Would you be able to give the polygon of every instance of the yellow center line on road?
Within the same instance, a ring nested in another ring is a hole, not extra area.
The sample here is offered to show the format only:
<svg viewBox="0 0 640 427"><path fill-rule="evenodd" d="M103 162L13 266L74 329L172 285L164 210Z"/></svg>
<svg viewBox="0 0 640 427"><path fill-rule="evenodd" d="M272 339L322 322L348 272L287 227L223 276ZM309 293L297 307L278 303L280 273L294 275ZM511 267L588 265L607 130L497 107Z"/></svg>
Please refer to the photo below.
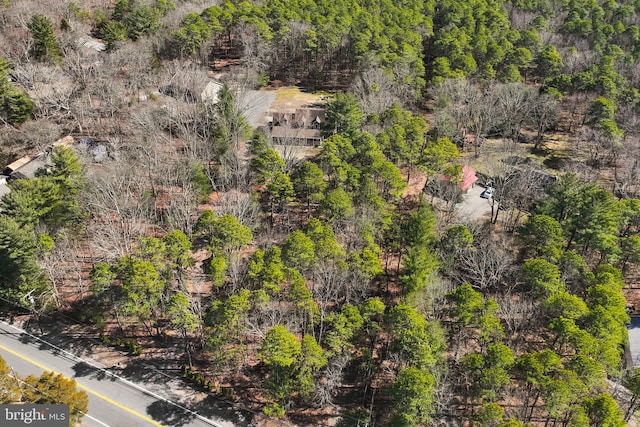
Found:
<svg viewBox="0 0 640 427"><path fill-rule="evenodd" d="M78 387L99 398L153 425L159 427L163 427L163 425L140 413L119 403L116 401L81 384L76 381ZM47 372L51 372L58 374L56 371L52 370L37 362L23 355L0 344L0 349L12 354L37 367Z"/></svg>

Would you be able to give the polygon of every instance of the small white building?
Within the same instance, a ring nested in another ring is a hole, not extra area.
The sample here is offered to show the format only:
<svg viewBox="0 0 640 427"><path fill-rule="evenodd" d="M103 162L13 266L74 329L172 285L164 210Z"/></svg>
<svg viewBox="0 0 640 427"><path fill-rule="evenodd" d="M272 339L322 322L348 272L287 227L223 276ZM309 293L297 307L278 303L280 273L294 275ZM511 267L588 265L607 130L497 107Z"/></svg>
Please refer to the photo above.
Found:
<svg viewBox="0 0 640 427"><path fill-rule="evenodd" d="M10 190L10 189L7 184L7 180L8 176L3 175L1 176L0 177L0 200L7 194L9 194Z"/></svg>

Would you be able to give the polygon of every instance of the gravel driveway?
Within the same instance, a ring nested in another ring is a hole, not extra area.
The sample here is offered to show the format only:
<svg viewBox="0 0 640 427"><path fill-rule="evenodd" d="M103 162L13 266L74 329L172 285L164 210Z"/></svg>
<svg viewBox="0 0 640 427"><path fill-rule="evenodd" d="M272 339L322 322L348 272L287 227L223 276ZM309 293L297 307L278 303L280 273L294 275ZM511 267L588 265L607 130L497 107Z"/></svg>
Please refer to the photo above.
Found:
<svg viewBox="0 0 640 427"><path fill-rule="evenodd" d="M463 196L463 201L456 205L456 210L460 219L465 222L470 222L486 220L490 220L491 210L491 203L490 199L484 199L479 196L485 188L479 185L476 185L469 190L467 194Z"/></svg>
<svg viewBox="0 0 640 427"><path fill-rule="evenodd" d="M242 94L240 98L240 106L244 113L244 114L252 128L255 128L266 125L265 116L276 96L275 92L259 91L253 89Z"/></svg>

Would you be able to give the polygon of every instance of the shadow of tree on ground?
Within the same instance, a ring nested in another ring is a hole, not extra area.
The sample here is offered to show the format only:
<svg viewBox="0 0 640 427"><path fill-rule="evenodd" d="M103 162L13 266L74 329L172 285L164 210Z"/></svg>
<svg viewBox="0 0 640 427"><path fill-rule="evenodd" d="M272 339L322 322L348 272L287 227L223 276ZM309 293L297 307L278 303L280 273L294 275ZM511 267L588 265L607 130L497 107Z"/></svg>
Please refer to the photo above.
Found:
<svg viewBox="0 0 640 427"><path fill-rule="evenodd" d="M105 380L116 381L117 377L112 373L105 369L97 368L88 364L84 362L79 362L72 367L75 373L74 377L86 377L98 380Z"/></svg>
<svg viewBox="0 0 640 427"><path fill-rule="evenodd" d="M150 417L164 425L180 427L189 423L195 419L199 413L202 417L229 423L234 426L241 427L248 427L252 426L253 415L250 411L239 410L235 408L229 403L217 399L212 396L210 396L195 404L189 405L192 411L186 411L170 403L163 401L156 401L147 407L147 412Z"/></svg>

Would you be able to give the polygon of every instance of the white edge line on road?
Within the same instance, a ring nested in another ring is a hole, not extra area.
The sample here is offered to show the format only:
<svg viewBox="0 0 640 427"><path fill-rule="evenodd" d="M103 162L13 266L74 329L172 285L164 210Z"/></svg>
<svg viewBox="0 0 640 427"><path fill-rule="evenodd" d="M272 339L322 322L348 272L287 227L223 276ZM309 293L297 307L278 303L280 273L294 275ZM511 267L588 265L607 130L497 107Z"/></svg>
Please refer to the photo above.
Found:
<svg viewBox="0 0 640 427"><path fill-rule="evenodd" d="M92 416L87 413L85 413L84 416L85 417L89 418L94 421L106 427L110 427L110 426L101 421L96 418Z"/></svg>
<svg viewBox="0 0 640 427"><path fill-rule="evenodd" d="M108 370L92 361L88 361L69 352L22 329L8 323L4 321L0 320L1 323L43 343L58 351L63 353L72 360L78 362L82 362L102 371L106 374L116 378L123 383L156 399L163 401L180 409L194 416L200 420L215 427L223 427L223 426L199 414L194 411L146 389Z"/></svg>

